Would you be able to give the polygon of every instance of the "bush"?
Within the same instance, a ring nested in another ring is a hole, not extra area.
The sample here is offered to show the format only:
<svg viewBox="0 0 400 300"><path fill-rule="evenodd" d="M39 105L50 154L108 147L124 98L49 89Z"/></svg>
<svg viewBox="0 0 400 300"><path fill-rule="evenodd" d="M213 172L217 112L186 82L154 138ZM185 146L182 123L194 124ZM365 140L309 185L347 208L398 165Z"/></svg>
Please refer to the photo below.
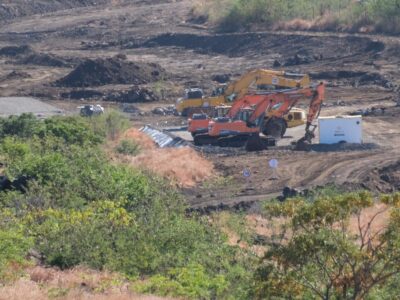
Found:
<svg viewBox="0 0 400 300"><path fill-rule="evenodd" d="M138 207L138 205L147 205L144 201L151 203L162 199L174 209L182 202L177 199L176 192L162 180L154 176L149 176L141 171L126 166L114 165L110 164L106 156L96 147L81 147L67 144L61 139L47 137L46 140L34 139L27 142L23 142L17 139L7 138L3 141L2 147L4 159L7 166L6 171L7 176L12 179L26 178L29 180L27 193L22 197L14 198L0 196L4 205L26 205L37 208L58 207L79 207L87 203L101 199L127 199L129 207Z"/></svg>
<svg viewBox="0 0 400 300"><path fill-rule="evenodd" d="M121 154L130 155L135 155L139 154L140 150L140 148L138 144L131 140L122 140L118 146L117 145L116 151Z"/></svg>
<svg viewBox="0 0 400 300"><path fill-rule="evenodd" d="M291 1L269 0L227 0L223 1L211 0L206 7L203 7L194 11L201 15L206 15L208 19L216 23L219 29L225 31L235 31L243 28L247 29L252 26L262 26L270 28L284 22L298 19L310 21L311 28L318 30L324 29L335 30L346 28L349 30L359 29L365 25L373 25L376 31L381 31L391 33L400 33L400 6L398 0L368 0L362 1L340 0L319 0L315 1L295 0ZM329 22L330 26L324 25L323 22Z"/></svg>
<svg viewBox="0 0 400 300"><path fill-rule="evenodd" d="M55 117L44 120L45 126L39 133L40 138L44 138L48 136L52 136L60 138L64 140L68 145L75 144L83 145L86 144L100 144L103 140L103 134L99 132L93 132L90 128L88 123L84 118L72 117Z"/></svg>
<svg viewBox="0 0 400 300"><path fill-rule="evenodd" d="M205 271L203 266L195 264L191 264L187 267L181 268L177 268L170 270L166 276L158 275L150 278L149 281L141 283L137 283L134 289L139 292L144 293L158 294L162 296L183 297L191 299L217 299L221 298L228 288L228 284L223 275L218 275L214 277L210 277Z"/></svg>
<svg viewBox="0 0 400 300"><path fill-rule="evenodd" d="M226 299L230 294L234 298L245 298L254 265L254 256L242 254L243 250L227 245L225 236L210 224L207 218L185 215L186 203L176 190L167 182L154 175L127 166L111 163L99 144L125 126L125 121L116 114L96 118L86 119L80 117L54 118L36 122L32 117L10 123L15 124L33 122L35 130L28 132L26 126L13 126L6 130L0 146L7 176L12 180L23 182L23 189L0 192L0 268L7 268L9 263L21 263L30 247L42 254L47 265L68 268L80 265L86 265L96 269L107 269L121 272L133 278L148 276L162 279L167 287L170 283L180 288L178 293L190 297L213 298L221 295ZM123 152L137 150L133 144L121 143ZM107 124L113 123L114 129L108 131ZM158 293L165 292L159 288Z"/></svg>
<svg viewBox="0 0 400 300"><path fill-rule="evenodd" d="M301 299L317 298L326 299L370 299L369 295L391 292L386 290L400 276L400 267L398 263L400 256L400 215L399 210L400 194L381 197L380 205L376 205L370 193L365 192L340 194L334 196L322 196L311 203L301 198L289 200L283 203L272 203L266 206L266 215L271 217L271 223L278 219L286 221L272 238L256 277L257 286L254 290L258 298L288 298L293 297ZM383 225L378 222L379 217L381 223L388 223Z"/></svg>
<svg viewBox="0 0 400 300"><path fill-rule="evenodd" d="M13 280L18 274L19 265L25 265L27 262L25 258L29 249L32 245L32 240L28 238L21 232L15 229L8 229L0 228L0 282L4 282L6 281Z"/></svg>
<svg viewBox="0 0 400 300"><path fill-rule="evenodd" d="M17 136L23 138L29 138L36 134L43 126L43 123L32 114L23 114L19 116L11 116L7 118L0 118L0 138L3 138L7 136Z"/></svg>
<svg viewBox="0 0 400 300"><path fill-rule="evenodd" d="M124 131L129 128L129 121L124 115L117 111L113 110L108 110L107 112L95 118L84 118L90 124L91 128L94 133L99 134L108 138L114 140Z"/></svg>

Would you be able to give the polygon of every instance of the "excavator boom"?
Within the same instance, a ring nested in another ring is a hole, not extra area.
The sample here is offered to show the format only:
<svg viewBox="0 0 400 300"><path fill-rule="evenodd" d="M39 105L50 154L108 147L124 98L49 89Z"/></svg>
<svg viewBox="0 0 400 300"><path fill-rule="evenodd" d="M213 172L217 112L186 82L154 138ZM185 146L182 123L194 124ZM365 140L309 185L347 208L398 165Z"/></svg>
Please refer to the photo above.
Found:
<svg viewBox="0 0 400 300"><path fill-rule="evenodd" d="M312 125L312 122L319 116L322 105L325 98L325 85L322 81L316 88L310 103L305 132L305 134L302 138L297 141L296 146L296 150L310 150L312 140L315 136L314 131L315 133L316 125Z"/></svg>
<svg viewBox="0 0 400 300"><path fill-rule="evenodd" d="M276 88L298 88L310 85L310 80L309 75L288 73L283 71L278 71L261 69L257 69L246 73L237 80L232 82L224 89L222 93L219 92L216 96L208 97L201 97L197 98L187 97L184 99L179 99L176 105L177 111L183 115L190 115L194 112L202 108L210 108L235 101L236 99L240 99L247 94L252 86L257 87L261 85L268 85L273 86Z"/></svg>
<svg viewBox="0 0 400 300"><path fill-rule="evenodd" d="M289 73L282 71L277 71L261 69L256 69L245 74L241 78L236 81L232 82L226 89L224 95L227 101L233 101L233 99L239 99L248 93L250 86L271 85L276 87L293 88L298 88L310 85L310 77L305 74L299 74Z"/></svg>

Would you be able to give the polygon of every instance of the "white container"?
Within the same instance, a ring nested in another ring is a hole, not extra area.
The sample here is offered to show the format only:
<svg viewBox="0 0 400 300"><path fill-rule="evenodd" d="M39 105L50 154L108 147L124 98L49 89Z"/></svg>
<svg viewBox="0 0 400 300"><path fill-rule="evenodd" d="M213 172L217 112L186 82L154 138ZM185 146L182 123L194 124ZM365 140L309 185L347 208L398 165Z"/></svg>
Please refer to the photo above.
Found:
<svg viewBox="0 0 400 300"><path fill-rule="evenodd" d="M362 116L334 116L332 117L318 117L319 129L319 134L320 144L333 144L342 142L362 144Z"/></svg>

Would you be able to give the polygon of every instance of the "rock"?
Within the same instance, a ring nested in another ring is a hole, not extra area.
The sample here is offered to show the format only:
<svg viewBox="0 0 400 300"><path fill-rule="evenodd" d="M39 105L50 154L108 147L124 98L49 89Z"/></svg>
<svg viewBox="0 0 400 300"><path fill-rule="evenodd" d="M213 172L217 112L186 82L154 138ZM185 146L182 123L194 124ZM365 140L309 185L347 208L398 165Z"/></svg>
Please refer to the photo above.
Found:
<svg viewBox="0 0 400 300"><path fill-rule="evenodd" d="M31 47L27 45L22 45L24 46L10 46L4 47L0 49L0 56L15 57L17 56L30 54L34 52L32 48Z"/></svg>
<svg viewBox="0 0 400 300"><path fill-rule="evenodd" d="M218 74L220 75L216 75L212 76L212 80L217 82L220 83L226 83L230 81L230 74Z"/></svg>
<svg viewBox="0 0 400 300"><path fill-rule="evenodd" d="M165 107L157 107L152 110L153 115L154 114L161 115L176 115L176 110L174 106L172 105Z"/></svg>
<svg viewBox="0 0 400 300"><path fill-rule="evenodd" d="M161 107L157 107L153 109L152 112L153 114L160 115L166 115L166 114L163 108Z"/></svg>
<svg viewBox="0 0 400 300"><path fill-rule="evenodd" d="M103 93L95 90L72 90L74 91L61 93L61 97L63 98L80 100L83 99L88 99L97 98L95 99L101 98L103 97Z"/></svg>
<svg viewBox="0 0 400 300"><path fill-rule="evenodd" d="M31 75L25 72L19 71L13 71L11 72L5 76L4 77L0 77L0 82L2 81L11 80L20 79L31 78Z"/></svg>
<svg viewBox="0 0 400 300"><path fill-rule="evenodd" d="M391 183L392 181L389 175L388 174L384 174L380 176L380 179L386 182Z"/></svg>
<svg viewBox="0 0 400 300"><path fill-rule="evenodd" d="M282 65L282 63L280 61L276 60L275 60L273 64L273 67L276 68L283 66Z"/></svg>

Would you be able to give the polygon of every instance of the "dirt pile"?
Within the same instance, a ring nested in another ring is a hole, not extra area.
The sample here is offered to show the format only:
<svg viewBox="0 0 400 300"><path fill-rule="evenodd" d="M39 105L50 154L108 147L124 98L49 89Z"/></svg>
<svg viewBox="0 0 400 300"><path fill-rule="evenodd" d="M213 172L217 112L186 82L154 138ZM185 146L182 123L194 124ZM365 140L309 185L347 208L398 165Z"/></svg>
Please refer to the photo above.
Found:
<svg viewBox="0 0 400 300"><path fill-rule="evenodd" d="M144 84L157 81L166 78L167 75L165 70L157 64L153 63L131 62L115 57L114 58L87 60L78 65L72 72L65 77L55 82L55 84L59 86L70 87L77 87L100 86L111 84Z"/></svg>
<svg viewBox="0 0 400 300"><path fill-rule="evenodd" d="M311 145L311 151L320 152L333 152L354 151L367 151L372 150L379 149L379 146L377 144L371 143L358 144L352 143L347 143L343 142L345 143L327 144L315 144Z"/></svg>
<svg viewBox="0 0 400 300"><path fill-rule="evenodd" d="M13 61L8 61L5 63L12 64L24 64L45 66L56 67L70 67L74 66L80 62L80 59L68 58L61 58L52 54L46 53L39 53L34 50L28 45L24 45L22 46L10 46L4 47L0 49L0 56L8 57L14 59Z"/></svg>
<svg viewBox="0 0 400 300"><path fill-rule="evenodd" d="M71 67L75 65L77 63L73 60L69 59L64 59L51 54L43 53L35 53L35 52L28 55L22 57L15 62L17 64L22 64L37 65L41 66L58 67Z"/></svg>
<svg viewBox="0 0 400 300"><path fill-rule="evenodd" d="M144 152L133 158L131 162L133 165L142 167L170 180L180 187L193 187L198 183L214 175L214 168L212 163L199 155L195 150L187 147L181 148L171 148L157 149Z"/></svg>
<svg viewBox="0 0 400 300"><path fill-rule="evenodd" d="M153 48L161 46L168 46L179 47L193 50L200 53L207 54L217 53L235 57L240 56L264 53L267 54L280 54L286 58L290 58L297 54L305 56L303 52L299 54L299 49L308 52L306 56L310 57L319 56L322 51L324 60L331 59L336 59L354 54L367 53L374 55L374 53L382 50L381 43L379 45L367 37L330 37L324 39L324 47L321 51L321 38L317 36L284 35L277 33L242 33L210 35L200 35L184 33L166 33L151 38L144 42L136 40L126 40L122 46L124 48L133 48L144 47Z"/></svg>
<svg viewBox="0 0 400 300"><path fill-rule="evenodd" d="M93 90L73 90L69 92L64 92L60 94L61 97L67 99L73 99L77 100L84 99L91 99L95 98L98 99L103 97L103 93L99 91Z"/></svg>
<svg viewBox="0 0 400 300"><path fill-rule="evenodd" d="M126 91L118 91L109 93L105 98L105 100L126 103L134 103L151 102L158 101L159 97L152 91L146 88L142 88L137 86L133 86L132 88Z"/></svg>
<svg viewBox="0 0 400 300"><path fill-rule="evenodd" d="M387 166L383 168L377 169L372 171L364 181L363 187L374 191L378 191L384 193L391 193L400 191L400 160L394 163Z"/></svg>
<svg viewBox="0 0 400 300"><path fill-rule="evenodd" d="M171 115L177 115L177 113L176 109L174 105L168 105L170 106L162 107L155 107L151 112L156 115L164 115L162 116Z"/></svg>
<svg viewBox="0 0 400 300"><path fill-rule="evenodd" d="M88 89L84 89L74 90L67 92L63 92L59 95L63 98L68 99L74 99L78 100L83 99L101 99L105 101L112 101L122 103L142 103L158 101L159 97L152 91L146 88L134 86L128 90L122 91L114 91L106 92L96 90Z"/></svg>
<svg viewBox="0 0 400 300"><path fill-rule="evenodd" d="M310 74L311 78L317 80L322 80L320 79L327 80L338 81L356 86L360 86L371 85L381 86L390 89L394 87L393 83L386 77L378 73L371 73L362 71L340 70L335 70L331 71L315 72Z"/></svg>
<svg viewBox="0 0 400 300"><path fill-rule="evenodd" d="M13 19L19 17L32 15L37 14L42 14L55 11L72 8L90 6L104 4L110 1L104 0L63 0L41 1L11 0L13 1L0 1L0 21Z"/></svg>
<svg viewBox="0 0 400 300"><path fill-rule="evenodd" d="M13 71L8 74L2 77L0 77L0 82L9 80L22 79L31 78L31 75L25 72L19 71Z"/></svg>
<svg viewBox="0 0 400 300"><path fill-rule="evenodd" d="M24 46L8 46L1 48L0 49L0 56L13 57L17 57L23 55L28 55L34 52L32 48L31 47L27 45L22 45Z"/></svg>
<svg viewBox="0 0 400 300"><path fill-rule="evenodd" d="M378 106L374 107L362 109L361 109L347 113L350 115L360 115L370 117L380 117L384 119L386 117L399 117L400 115L400 106Z"/></svg>
<svg viewBox="0 0 400 300"><path fill-rule="evenodd" d="M286 66L284 67L291 66L295 66L305 64L310 64L312 63L323 59L323 55L318 53L316 54L311 54L307 52L309 51L300 51L302 52L297 53L293 56L288 58L282 62L278 60L274 61L273 67L277 67Z"/></svg>

